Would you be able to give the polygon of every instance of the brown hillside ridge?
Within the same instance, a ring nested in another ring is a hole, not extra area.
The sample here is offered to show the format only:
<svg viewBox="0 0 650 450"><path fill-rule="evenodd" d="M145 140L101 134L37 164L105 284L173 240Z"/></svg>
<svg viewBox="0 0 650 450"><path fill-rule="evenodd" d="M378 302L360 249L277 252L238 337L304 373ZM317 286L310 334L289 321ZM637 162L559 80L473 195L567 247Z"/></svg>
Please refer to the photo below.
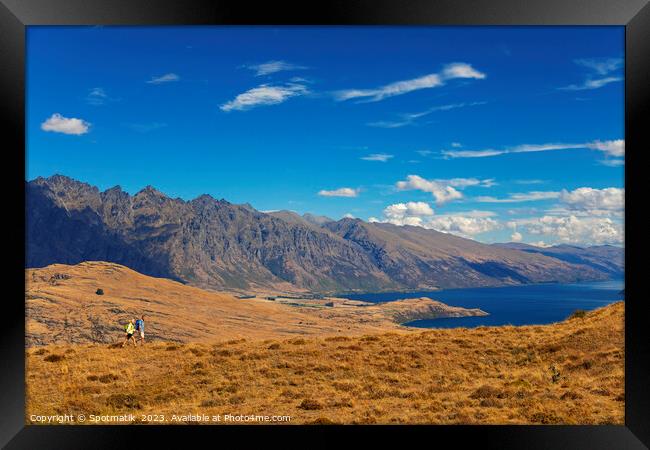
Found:
<svg viewBox="0 0 650 450"><path fill-rule="evenodd" d="M265 296L240 299L231 294L208 291L166 279L146 276L118 264L102 262L84 262L73 266L56 264L40 269L26 269L26 342L28 346L55 343L114 343L124 338L123 327L131 318L146 314L145 330L147 340L186 343L238 338L261 339L300 336L356 335L384 331L413 332L409 329L398 324L417 319L485 315L481 310L452 307L427 298L411 299L379 305L334 298L320 300L294 299L267 300ZM103 291L103 295L96 294L99 288Z"/></svg>
<svg viewBox="0 0 650 450"><path fill-rule="evenodd" d="M195 423L188 415L288 415L292 424L316 423L521 424L624 424L624 303L619 302L559 323L542 326L514 326L427 330L410 333L384 332L351 337L347 336L215 340L211 342L182 344L159 342L144 347L114 348L105 344L59 344L27 349L27 424L32 415L81 414L107 417L132 414L136 423ZM298 318L289 316L289 323Z"/></svg>

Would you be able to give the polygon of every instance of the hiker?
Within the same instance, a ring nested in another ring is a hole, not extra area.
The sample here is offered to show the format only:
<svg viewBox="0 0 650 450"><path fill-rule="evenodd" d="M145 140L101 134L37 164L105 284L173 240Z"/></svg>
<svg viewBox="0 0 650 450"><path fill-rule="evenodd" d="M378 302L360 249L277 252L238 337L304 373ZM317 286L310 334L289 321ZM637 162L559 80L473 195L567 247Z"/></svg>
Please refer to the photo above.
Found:
<svg viewBox="0 0 650 450"><path fill-rule="evenodd" d="M134 346L137 346L136 341L134 336L135 328L135 319L131 319L127 324L125 328L126 336L126 338L122 345L123 348L126 345L129 340L133 341Z"/></svg>
<svg viewBox="0 0 650 450"><path fill-rule="evenodd" d="M136 332L139 332L141 345L144 345L145 338L144 331L144 327L145 315L143 314L140 319L136 320L135 324L135 328Z"/></svg>

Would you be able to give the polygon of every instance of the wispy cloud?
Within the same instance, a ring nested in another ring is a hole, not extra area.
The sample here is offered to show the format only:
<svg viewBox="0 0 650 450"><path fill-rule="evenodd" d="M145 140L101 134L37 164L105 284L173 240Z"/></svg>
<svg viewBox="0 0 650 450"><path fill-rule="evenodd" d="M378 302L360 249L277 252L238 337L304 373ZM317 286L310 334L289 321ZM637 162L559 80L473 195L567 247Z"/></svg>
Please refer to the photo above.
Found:
<svg viewBox="0 0 650 450"><path fill-rule="evenodd" d="M513 193L505 198L497 198L489 196L480 196L475 198L474 201L485 203L509 203L526 202L552 199L556 199L561 196L561 192L551 191L533 191L525 193Z"/></svg>
<svg viewBox="0 0 650 450"><path fill-rule="evenodd" d="M347 187L343 187L333 190L322 190L318 192L318 196L333 197L357 197L360 189L355 189Z"/></svg>
<svg viewBox="0 0 650 450"><path fill-rule="evenodd" d="M334 94L335 99L339 101L344 101L352 99L362 99L367 102L373 102L380 101L386 98L406 94L418 90L432 88L444 85L447 80L459 78L472 79L482 79L487 76L483 73L478 71L468 64L464 63L453 63L445 66L440 73L433 73L416 78L408 80L394 82L374 89L349 89L337 91Z"/></svg>
<svg viewBox="0 0 650 450"><path fill-rule="evenodd" d="M561 90L566 90L575 91L597 89L611 83L624 80L622 74L610 75L613 72L619 71L622 67L623 63L623 59L619 58L593 58L589 59L578 59L573 62L588 69L590 72L582 83L578 84L573 84L558 88Z"/></svg>
<svg viewBox="0 0 650 450"><path fill-rule="evenodd" d="M606 159L598 161L599 164L610 167L619 167L625 165L625 163L624 159Z"/></svg>
<svg viewBox="0 0 650 450"><path fill-rule="evenodd" d="M108 96L106 92L103 88L99 87L91 88L86 98L86 101L88 104L97 106L102 105L108 100Z"/></svg>
<svg viewBox="0 0 650 450"><path fill-rule="evenodd" d="M372 154L365 156L361 157L360 159L367 161L371 161L386 162L390 159L394 157L394 155L381 153L379 154Z"/></svg>
<svg viewBox="0 0 650 450"><path fill-rule="evenodd" d="M290 83L283 85L273 85L263 84L238 95L232 100L220 105L220 109L225 112L234 111L244 111L258 106L273 105L282 103L293 97L304 95L310 92L305 85L294 83Z"/></svg>
<svg viewBox="0 0 650 450"><path fill-rule="evenodd" d="M574 84L559 88L559 89L564 90L569 90L573 91L586 90L596 89L604 86L611 83L616 82L622 81L624 77L607 77L598 79L586 80L581 84Z"/></svg>
<svg viewBox="0 0 650 450"><path fill-rule="evenodd" d="M79 118L67 118L58 113L54 113L53 115L44 121L41 125L41 129L44 131L61 133L71 135L82 135L88 133L91 124Z"/></svg>
<svg viewBox="0 0 650 450"><path fill-rule="evenodd" d="M488 102L483 101L478 102L458 103L436 106L435 106L424 111L415 113L404 113L399 115L399 120L391 121L380 121L367 123L368 126L384 128L397 128L413 124L420 118L439 111L446 111L471 106L483 105Z"/></svg>
<svg viewBox="0 0 650 450"><path fill-rule="evenodd" d="M518 180L514 180L514 183L522 185L544 184L547 181L540 179L516 179Z"/></svg>
<svg viewBox="0 0 650 450"><path fill-rule="evenodd" d="M181 79L180 78L177 74L173 73L168 73L161 76L156 77L152 77L150 80L146 81L147 84L161 84L171 82L179 81Z"/></svg>
<svg viewBox="0 0 650 450"><path fill-rule="evenodd" d="M264 76L283 71L289 71L302 70L307 69L307 67L295 64L280 60L274 60L259 64L247 65L243 67L255 71L255 76Z"/></svg>
<svg viewBox="0 0 650 450"><path fill-rule="evenodd" d="M552 151L560 150L581 149L590 149L600 151L610 156L624 156L624 140L619 140L603 141L597 140L592 142L571 144L563 143L550 143L538 145L527 144L501 149L463 150L443 150L442 155L449 158L478 158L496 156L505 154Z"/></svg>
<svg viewBox="0 0 650 450"><path fill-rule="evenodd" d="M577 64L586 67L590 69L594 72L599 75L605 75L613 71L617 70L623 66L623 58L587 58L585 59L578 59L574 61Z"/></svg>

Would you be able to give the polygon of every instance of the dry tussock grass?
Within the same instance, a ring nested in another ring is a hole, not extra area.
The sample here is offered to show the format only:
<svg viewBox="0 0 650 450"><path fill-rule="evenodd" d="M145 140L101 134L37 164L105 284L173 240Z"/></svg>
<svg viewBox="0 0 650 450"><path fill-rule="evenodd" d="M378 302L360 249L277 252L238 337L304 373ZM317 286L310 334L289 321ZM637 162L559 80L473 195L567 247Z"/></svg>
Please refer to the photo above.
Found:
<svg viewBox="0 0 650 450"><path fill-rule="evenodd" d="M110 348L106 345L52 345L27 351L27 421L31 414L109 414L132 413L155 414L253 414L290 415L293 423L328 423L525 424L624 424L624 306L622 302L549 326L503 327L482 327L474 329L440 329L407 334L393 333L355 337L347 336L262 340L239 339L210 344L151 343L144 347Z"/></svg>

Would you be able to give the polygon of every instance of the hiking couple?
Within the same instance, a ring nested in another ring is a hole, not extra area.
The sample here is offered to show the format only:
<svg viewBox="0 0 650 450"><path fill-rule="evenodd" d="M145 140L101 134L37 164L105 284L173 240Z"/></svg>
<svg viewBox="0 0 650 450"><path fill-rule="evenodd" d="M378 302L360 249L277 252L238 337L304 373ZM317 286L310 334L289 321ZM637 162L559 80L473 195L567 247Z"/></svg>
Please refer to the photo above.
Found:
<svg viewBox="0 0 650 450"><path fill-rule="evenodd" d="M134 346L137 346L136 342L136 338L134 336L135 332L138 332L140 336L141 345L144 345L144 327L145 315L143 314L140 319L133 318L129 321L125 327L126 338L122 345L123 348L131 339Z"/></svg>

